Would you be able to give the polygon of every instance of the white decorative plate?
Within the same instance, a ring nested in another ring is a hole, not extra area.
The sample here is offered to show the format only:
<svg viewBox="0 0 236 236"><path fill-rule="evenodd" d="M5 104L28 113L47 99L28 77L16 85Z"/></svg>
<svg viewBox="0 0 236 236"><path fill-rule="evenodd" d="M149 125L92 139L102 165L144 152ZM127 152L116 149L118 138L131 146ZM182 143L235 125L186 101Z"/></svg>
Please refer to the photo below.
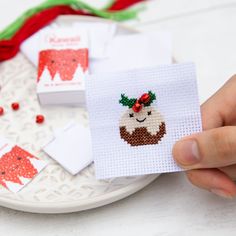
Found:
<svg viewBox="0 0 236 236"><path fill-rule="evenodd" d="M74 177L69 174L55 162L44 154L40 149L47 139L52 136L53 130L63 126L72 119L85 125L88 125L87 115L86 110L78 108L55 107L49 108L40 107L36 95L36 68L32 66L22 54L18 54L14 59L0 64L0 84L1 88L0 95L0 106L5 107L5 115L0 118L0 134L6 137L20 145L42 159L48 160L49 164L34 180L18 193L14 194L0 186L0 205L10 208L23 211L39 213L60 213L80 211L97 207L108 204L123 198L136 192L144 187L154 180L159 175L152 175L133 177L115 178L103 181L96 180L94 174L94 164L91 165ZM76 21L105 21L98 18L75 16L60 16L55 23L59 24L70 24ZM40 114L45 114L46 120L45 124L39 126L35 122L35 115ZM127 34L132 33L135 31L118 25L118 34ZM21 107L19 111L11 111L10 104L15 101L19 102Z"/></svg>

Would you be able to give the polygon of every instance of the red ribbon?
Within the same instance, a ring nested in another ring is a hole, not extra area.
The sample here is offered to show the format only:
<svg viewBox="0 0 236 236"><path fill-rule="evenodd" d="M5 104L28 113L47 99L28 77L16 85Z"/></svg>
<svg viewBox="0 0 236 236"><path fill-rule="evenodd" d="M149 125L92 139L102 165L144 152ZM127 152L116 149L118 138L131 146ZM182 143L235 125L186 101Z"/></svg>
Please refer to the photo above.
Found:
<svg viewBox="0 0 236 236"><path fill-rule="evenodd" d="M115 2L108 10L112 11L116 11L125 9L137 3L139 3L143 1L144 0L116 0Z"/></svg>
<svg viewBox="0 0 236 236"><path fill-rule="evenodd" d="M0 43L0 61L3 61L9 59L13 57L18 53L21 43L26 39L51 22L59 15L64 15L68 14L75 15L90 15L80 10L75 10L68 6L60 5L62 6L56 6L42 11L29 18L20 29L11 39L7 40L1 40Z"/></svg>
<svg viewBox="0 0 236 236"><path fill-rule="evenodd" d="M83 11L74 9L66 5L60 5L42 11L36 14L29 18L19 30L11 39L7 40L0 40L0 62L13 58L19 51L21 43L39 30L47 25L53 21L57 16L62 15L93 15ZM125 9L136 3L143 1L144 0L117 0L108 10L110 11L121 10Z"/></svg>

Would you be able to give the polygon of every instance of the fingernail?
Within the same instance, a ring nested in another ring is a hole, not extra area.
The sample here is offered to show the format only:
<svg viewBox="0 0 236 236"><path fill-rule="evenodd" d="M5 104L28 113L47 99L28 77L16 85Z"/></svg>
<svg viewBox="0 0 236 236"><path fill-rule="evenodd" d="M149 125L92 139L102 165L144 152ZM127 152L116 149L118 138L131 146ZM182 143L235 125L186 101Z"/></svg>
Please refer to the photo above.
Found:
<svg viewBox="0 0 236 236"><path fill-rule="evenodd" d="M219 196L224 198L231 199L234 197L231 195L226 191L222 189L211 189L210 191L215 194Z"/></svg>
<svg viewBox="0 0 236 236"><path fill-rule="evenodd" d="M174 148L174 151L173 151L176 161L181 165L187 166L196 164L197 163L200 161L200 156L199 154L197 142L195 140L191 139L192 140L185 140L177 142Z"/></svg>

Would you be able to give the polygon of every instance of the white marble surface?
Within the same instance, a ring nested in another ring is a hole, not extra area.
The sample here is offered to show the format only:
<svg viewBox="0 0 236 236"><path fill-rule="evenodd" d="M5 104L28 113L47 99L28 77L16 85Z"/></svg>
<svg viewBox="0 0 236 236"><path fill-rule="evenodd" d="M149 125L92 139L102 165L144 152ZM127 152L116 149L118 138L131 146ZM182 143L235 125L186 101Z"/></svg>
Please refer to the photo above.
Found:
<svg viewBox="0 0 236 236"><path fill-rule="evenodd" d="M0 235L48 236L77 235L83 236L96 235L179 235L235 235L236 225L236 200L225 200L191 186L182 174L165 174L158 178L155 182L139 192L128 198L105 207L84 212L62 215L38 215L13 211L0 207ZM140 21L126 23L141 30L167 30L173 32L174 46L174 56L179 62L193 61L197 64L200 96L201 102L205 100L229 78L236 70L236 59L235 55L236 47L236 0L153 0L148 5L147 11L140 16ZM38 0L13 0L9 1L3 0L0 3L0 28L4 26L17 16L21 11L42 1ZM99 0L94 0L95 5Z"/></svg>

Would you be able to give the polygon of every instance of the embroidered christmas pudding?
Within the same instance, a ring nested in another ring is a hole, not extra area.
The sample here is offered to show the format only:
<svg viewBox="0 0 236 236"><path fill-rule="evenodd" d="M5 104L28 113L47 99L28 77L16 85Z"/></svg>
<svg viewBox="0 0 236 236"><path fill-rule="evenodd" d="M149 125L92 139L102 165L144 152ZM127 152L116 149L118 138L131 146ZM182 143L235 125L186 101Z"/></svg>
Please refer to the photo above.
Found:
<svg viewBox="0 0 236 236"><path fill-rule="evenodd" d="M147 145L158 144L166 133L166 127L164 119L160 112L155 108L151 105L156 98L156 94L150 91L148 93L144 93L139 99L133 98L128 98L125 94L121 94L121 99L118 101L121 105L129 107L122 116L120 120L119 126L120 132L120 137L132 146Z"/></svg>

